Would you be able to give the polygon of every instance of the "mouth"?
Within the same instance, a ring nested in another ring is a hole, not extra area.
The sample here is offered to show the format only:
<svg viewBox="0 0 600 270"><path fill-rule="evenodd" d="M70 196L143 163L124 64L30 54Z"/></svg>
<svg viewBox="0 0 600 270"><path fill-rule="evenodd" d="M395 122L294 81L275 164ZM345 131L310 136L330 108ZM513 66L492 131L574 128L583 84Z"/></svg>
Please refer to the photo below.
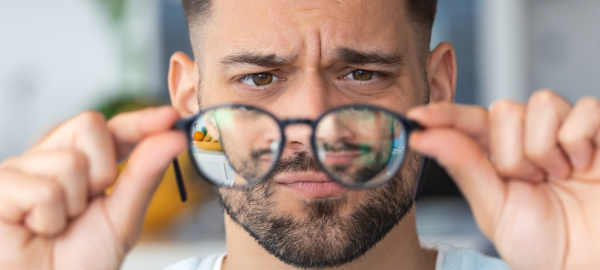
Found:
<svg viewBox="0 0 600 270"><path fill-rule="evenodd" d="M284 174L277 175L274 180L278 184L285 188L290 190L300 196L306 198L320 198L335 197L343 195L350 190L334 181L325 174L321 172L304 172L306 173Z"/></svg>

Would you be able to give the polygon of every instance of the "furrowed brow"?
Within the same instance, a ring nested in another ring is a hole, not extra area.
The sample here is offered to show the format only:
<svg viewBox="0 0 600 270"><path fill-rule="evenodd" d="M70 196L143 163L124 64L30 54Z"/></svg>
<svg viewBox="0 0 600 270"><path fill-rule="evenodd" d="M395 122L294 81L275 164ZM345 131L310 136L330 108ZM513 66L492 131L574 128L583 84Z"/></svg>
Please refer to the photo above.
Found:
<svg viewBox="0 0 600 270"><path fill-rule="evenodd" d="M238 65L253 65L262 67L267 68L272 68L279 67L286 64L290 63L294 60L291 58L286 58L278 56L274 54L264 55L255 53L247 52L243 52L238 54L230 55L225 57L221 60L221 64L225 67L233 66Z"/></svg>
<svg viewBox="0 0 600 270"><path fill-rule="evenodd" d="M404 56L400 54L396 53L386 53L379 51L360 51L353 49L343 47L333 50L333 56L340 61L344 62L348 64L359 65L373 64L385 66L400 66L404 64Z"/></svg>

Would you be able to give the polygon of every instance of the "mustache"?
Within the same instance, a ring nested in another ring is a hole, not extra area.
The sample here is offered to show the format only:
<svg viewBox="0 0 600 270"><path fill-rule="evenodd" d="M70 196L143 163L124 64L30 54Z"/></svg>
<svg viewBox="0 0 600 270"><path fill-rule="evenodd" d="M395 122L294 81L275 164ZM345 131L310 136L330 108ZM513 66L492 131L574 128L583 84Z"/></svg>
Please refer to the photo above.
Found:
<svg viewBox="0 0 600 270"><path fill-rule="evenodd" d="M306 151L301 151L299 152L294 152L291 157L284 158L280 159L273 169L271 173L267 177L268 180L272 179L276 175L280 173L288 173L311 172L320 172L322 171L315 157L311 155Z"/></svg>
<svg viewBox="0 0 600 270"><path fill-rule="evenodd" d="M272 154L272 151L269 149L260 149L262 150L257 150L251 151L250 155L252 160L258 160L261 156L265 155Z"/></svg>
<svg viewBox="0 0 600 270"><path fill-rule="evenodd" d="M342 142L337 145L333 145L328 143L323 143L323 147L326 151L335 152L353 151L357 151L370 152L372 149L372 147L366 144L358 144L347 142Z"/></svg>
<svg viewBox="0 0 600 270"><path fill-rule="evenodd" d="M319 172L323 172L322 171L315 157L306 151L298 151L292 153L291 157L282 158L277 162L271 172L266 176L264 180L260 182L251 188L241 191L249 197L255 196L254 193L262 194L262 199L269 199L274 193L274 177L281 173Z"/></svg>

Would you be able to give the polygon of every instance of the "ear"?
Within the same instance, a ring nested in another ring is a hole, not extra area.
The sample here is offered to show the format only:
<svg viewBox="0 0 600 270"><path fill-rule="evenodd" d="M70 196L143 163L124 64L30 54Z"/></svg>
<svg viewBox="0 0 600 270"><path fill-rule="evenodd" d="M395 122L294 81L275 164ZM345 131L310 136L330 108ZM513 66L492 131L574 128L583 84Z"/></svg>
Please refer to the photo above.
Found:
<svg viewBox="0 0 600 270"><path fill-rule="evenodd" d="M179 112L180 116L185 117L195 114L199 111L198 96L199 75L199 71L196 63L192 60L183 52L176 52L171 57L168 78L168 84L171 101L174 108Z"/></svg>
<svg viewBox="0 0 600 270"><path fill-rule="evenodd" d="M453 102L456 90L457 72L455 53L453 46L447 42L442 42L431 52L427 61L427 75L430 88L430 102L440 102L442 101Z"/></svg>

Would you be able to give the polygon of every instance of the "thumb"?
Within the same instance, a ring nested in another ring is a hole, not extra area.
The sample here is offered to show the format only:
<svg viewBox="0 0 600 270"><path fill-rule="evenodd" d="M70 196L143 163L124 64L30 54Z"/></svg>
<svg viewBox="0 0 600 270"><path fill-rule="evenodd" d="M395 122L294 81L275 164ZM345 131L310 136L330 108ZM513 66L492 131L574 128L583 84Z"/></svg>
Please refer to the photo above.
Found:
<svg viewBox="0 0 600 270"><path fill-rule="evenodd" d="M448 128L436 128L416 132L410 136L410 147L417 151L435 159L452 177L467 200L481 229L486 236L492 237L493 227L500 212L507 189L504 181L499 177L487 156L473 139L458 131Z"/></svg>
<svg viewBox="0 0 600 270"><path fill-rule="evenodd" d="M163 133L151 136L144 140L133 150L126 167L119 177L114 190L106 200L106 208L115 229L121 238L125 240L127 251L135 244L139 235L146 210L155 191L159 184L166 169L174 157L185 150L186 142L183 132L171 131Z"/></svg>

